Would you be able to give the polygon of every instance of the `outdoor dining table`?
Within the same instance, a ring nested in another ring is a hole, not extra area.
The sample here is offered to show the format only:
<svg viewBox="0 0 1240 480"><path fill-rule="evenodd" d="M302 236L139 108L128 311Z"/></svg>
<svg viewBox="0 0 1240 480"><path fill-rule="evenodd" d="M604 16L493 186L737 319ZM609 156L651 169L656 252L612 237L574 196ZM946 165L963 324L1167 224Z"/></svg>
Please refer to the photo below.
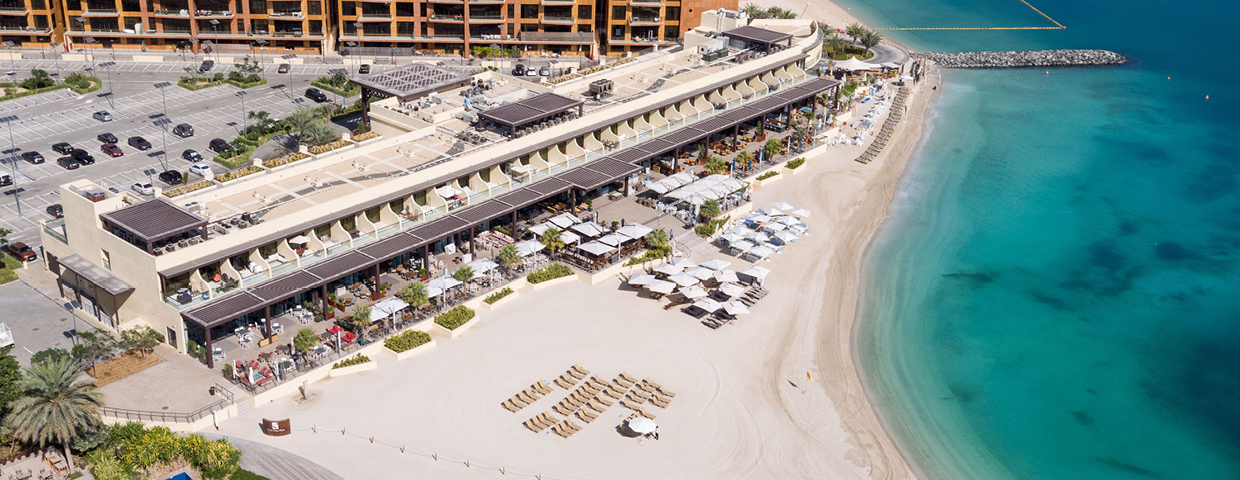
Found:
<svg viewBox="0 0 1240 480"><path fill-rule="evenodd" d="M259 358L264 360L268 360L274 355L270 352L264 352L259 354Z"/></svg>

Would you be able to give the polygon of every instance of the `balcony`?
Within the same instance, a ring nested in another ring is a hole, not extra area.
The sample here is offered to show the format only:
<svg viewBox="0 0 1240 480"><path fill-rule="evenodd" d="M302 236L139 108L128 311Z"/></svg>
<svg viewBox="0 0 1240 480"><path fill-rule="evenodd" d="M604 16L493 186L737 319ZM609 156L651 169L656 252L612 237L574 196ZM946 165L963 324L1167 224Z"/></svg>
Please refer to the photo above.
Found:
<svg viewBox="0 0 1240 480"><path fill-rule="evenodd" d="M505 3L505 0L470 0L469 4L501 4Z"/></svg>
<svg viewBox="0 0 1240 480"><path fill-rule="evenodd" d="M587 32L520 32L519 39L526 42L569 44L574 44L593 43L595 34Z"/></svg>
<svg viewBox="0 0 1240 480"><path fill-rule="evenodd" d="M365 3L377 3L390 4L392 0L355 0L357 1Z"/></svg>
<svg viewBox="0 0 1240 480"><path fill-rule="evenodd" d="M460 23L464 23L465 20L463 15L430 15L430 21L439 22Z"/></svg>
<svg viewBox="0 0 1240 480"><path fill-rule="evenodd" d="M169 17L186 18L190 16L188 9L159 9L151 12L150 15L156 17Z"/></svg>
<svg viewBox="0 0 1240 480"><path fill-rule="evenodd" d="M573 5L577 2L574 0L540 0L540 4L545 5Z"/></svg>
<svg viewBox="0 0 1240 480"><path fill-rule="evenodd" d="M464 4L464 0L427 0L431 3L435 3L456 4Z"/></svg>
<svg viewBox="0 0 1240 480"><path fill-rule="evenodd" d="M501 23L506 19L501 15L470 15L469 20L475 23Z"/></svg>
<svg viewBox="0 0 1240 480"><path fill-rule="evenodd" d="M30 12L30 8L19 6L4 6L0 8L0 15L10 15L25 16Z"/></svg>
<svg viewBox="0 0 1240 480"><path fill-rule="evenodd" d="M393 15L390 13L364 13L357 18L357 21L364 22L389 22L393 19Z"/></svg>
<svg viewBox="0 0 1240 480"><path fill-rule="evenodd" d="M232 18L235 12L224 10L226 11L200 10L193 11L193 16L199 19L222 18Z"/></svg>
<svg viewBox="0 0 1240 480"><path fill-rule="evenodd" d="M576 19L571 16L544 16L541 21L542 23L551 24L576 24Z"/></svg>
<svg viewBox="0 0 1240 480"><path fill-rule="evenodd" d="M304 12L300 11L273 11L268 14L269 19L304 19Z"/></svg>
<svg viewBox="0 0 1240 480"><path fill-rule="evenodd" d="M116 9L96 8L91 8L91 9L82 11L81 16L86 17L116 17L119 13Z"/></svg>
<svg viewBox="0 0 1240 480"><path fill-rule="evenodd" d="M659 17L633 17L629 19L629 25L660 25L663 23L663 19Z"/></svg>
<svg viewBox="0 0 1240 480"><path fill-rule="evenodd" d="M671 40L662 40L655 38L634 38L630 40L627 40L622 37L610 37L608 43L612 45L675 45L679 42Z"/></svg>
<svg viewBox="0 0 1240 480"><path fill-rule="evenodd" d="M660 0L631 0L628 2L630 6L644 6L659 7L664 6L664 1Z"/></svg>
<svg viewBox="0 0 1240 480"><path fill-rule="evenodd" d="M51 28L41 28L30 26L26 27L8 26L0 26L0 32L9 32L31 34L47 34L51 33Z"/></svg>

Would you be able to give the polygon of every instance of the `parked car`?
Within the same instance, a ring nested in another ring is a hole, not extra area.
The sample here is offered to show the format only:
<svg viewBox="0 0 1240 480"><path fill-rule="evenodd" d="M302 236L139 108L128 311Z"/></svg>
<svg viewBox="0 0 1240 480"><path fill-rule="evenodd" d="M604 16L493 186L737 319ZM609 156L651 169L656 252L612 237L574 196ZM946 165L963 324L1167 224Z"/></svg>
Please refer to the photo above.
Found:
<svg viewBox="0 0 1240 480"><path fill-rule="evenodd" d="M280 74L284 74L289 72L290 66L288 63L281 63L278 67L278 73Z"/></svg>
<svg viewBox="0 0 1240 480"><path fill-rule="evenodd" d="M321 91L315 88L310 88L305 91L305 96L319 103L326 102L328 97Z"/></svg>
<svg viewBox="0 0 1240 480"><path fill-rule="evenodd" d="M101 143L106 144L114 144L118 143L118 138L114 134L110 133L103 133L99 135L98 134L97 138Z"/></svg>
<svg viewBox="0 0 1240 480"><path fill-rule="evenodd" d="M225 141L217 138L212 140L209 145L210 150L218 155L226 154L232 152L233 150L232 146Z"/></svg>
<svg viewBox="0 0 1240 480"><path fill-rule="evenodd" d="M215 62L212 60L205 60L200 66L199 73L204 73L208 72L214 68Z"/></svg>
<svg viewBox="0 0 1240 480"><path fill-rule="evenodd" d="M63 218L63 209L61 204L54 204L50 205L46 208L46 212L54 218Z"/></svg>
<svg viewBox="0 0 1240 480"><path fill-rule="evenodd" d="M118 157L123 156L123 152L118 146L110 144L105 144L101 146L101 150L106 154L112 157Z"/></svg>
<svg viewBox="0 0 1240 480"><path fill-rule="evenodd" d="M538 70L538 74L541 76L550 76L551 72L550 68L547 66L543 66Z"/></svg>
<svg viewBox="0 0 1240 480"><path fill-rule="evenodd" d="M136 148L141 151L151 150L152 148L151 143L142 137L138 136L128 138L128 144Z"/></svg>
<svg viewBox="0 0 1240 480"><path fill-rule="evenodd" d="M41 164L45 162L45 158L37 151L30 151L28 152L24 152L20 155L24 160L32 164Z"/></svg>
<svg viewBox="0 0 1240 480"><path fill-rule="evenodd" d="M182 174L177 171L164 171L158 175L158 178L169 185L178 185L182 183L184 179Z"/></svg>
<svg viewBox="0 0 1240 480"><path fill-rule="evenodd" d="M9 186L13 185L13 180L11 176L6 174L0 174L0 187Z"/></svg>
<svg viewBox="0 0 1240 480"><path fill-rule="evenodd" d="M173 130L173 134L179 137L184 138L192 137L194 133L193 127L189 124L183 123L176 126Z"/></svg>
<svg viewBox="0 0 1240 480"><path fill-rule="evenodd" d="M518 64L513 67L512 71L512 75L517 77L524 76L526 69L523 64Z"/></svg>
<svg viewBox="0 0 1240 480"><path fill-rule="evenodd" d="M153 185L148 182L137 182L130 187L135 191L143 195L153 195L154 191Z"/></svg>
<svg viewBox="0 0 1240 480"><path fill-rule="evenodd" d="M528 68L526 71L526 76L529 76L534 77L538 76L538 72L537 69L532 68Z"/></svg>
<svg viewBox="0 0 1240 480"><path fill-rule="evenodd" d="M95 162L95 158L84 150L80 149L74 149L70 156L81 165L93 165Z"/></svg>
<svg viewBox="0 0 1240 480"><path fill-rule="evenodd" d="M204 158L197 152L191 149L185 149L182 154L182 158L188 161L193 162L205 162Z"/></svg>
<svg viewBox="0 0 1240 480"><path fill-rule="evenodd" d="M213 173L209 165L205 163L195 163L189 167L190 173L196 174L205 177Z"/></svg>
<svg viewBox="0 0 1240 480"><path fill-rule="evenodd" d="M360 65L358 70L358 74L369 74L371 69L371 65L367 64L364 64Z"/></svg>
<svg viewBox="0 0 1240 480"><path fill-rule="evenodd" d="M100 121L105 122L109 122L113 120L112 116L109 112L105 111L98 111L93 114L93 118Z"/></svg>
<svg viewBox="0 0 1240 480"><path fill-rule="evenodd" d="M5 250L11 255L23 262L33 261L37 259L37 255L34 250L22 242L14 242L5 246Z"/></svg>
<svg viewBox="0 0 1240 480"><path fill-rule="evenodd" d="M57 164L61 166L67 170L71 170L79 168L80 164L74 159L66 156L67 157L62 157L57 160Z"/></svg>
<svg viewBox="0 0 1240 480"><path fill-rule="evenodd" d="M52 149L56 152L63 155L67 155L71 153L74 149L69 143L65 142L61 142L53 145Z"/></svg>

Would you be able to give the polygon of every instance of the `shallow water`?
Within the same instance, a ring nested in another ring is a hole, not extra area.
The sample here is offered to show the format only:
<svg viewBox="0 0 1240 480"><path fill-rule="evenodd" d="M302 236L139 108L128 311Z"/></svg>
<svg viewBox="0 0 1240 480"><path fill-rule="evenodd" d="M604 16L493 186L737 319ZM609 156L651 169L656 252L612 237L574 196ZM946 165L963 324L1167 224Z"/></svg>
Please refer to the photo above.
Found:
<svg viewBox="0 0 1240 480"><path fill-rule="evenodd" d="M907 172L891 212L865 262L858 351L870 392L905 453L930 478L1060 478L1119 479L1240 478L1240 281L1235 254L1240 243L1240 116L1234 91L1239 67L1224 57L1237 42L1240 8L1220 2L1185 2L1176 14L1151 1L1092 3L1040 0L1033 4L1069 28L1051 31L887 32L902 42L924 50L988 50L1054 48L1110 48L1135 59L1121 67L1044 70L951 71L928 138ZM852 9L873 26L1017 26L1050 24L1019 2L875 0ZM1191 45L1182 44L1176 32L1191 33Z"/></svg>

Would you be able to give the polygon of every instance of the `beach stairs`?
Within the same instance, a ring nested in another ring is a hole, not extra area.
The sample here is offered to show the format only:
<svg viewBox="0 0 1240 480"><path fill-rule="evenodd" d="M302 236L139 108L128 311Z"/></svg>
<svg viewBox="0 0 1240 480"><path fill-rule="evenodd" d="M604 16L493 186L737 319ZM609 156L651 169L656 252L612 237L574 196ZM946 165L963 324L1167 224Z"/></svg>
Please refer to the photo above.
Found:
<svg viewBox="0 0 1240 480"><path fill-rule="evenodd" d="M909 91L906 87L900 87L891 107L888 116L879 133L871 143L868 149L855 160L866 165L875 158L882 150L887 142L891 137L902 116Z"/></svg>

